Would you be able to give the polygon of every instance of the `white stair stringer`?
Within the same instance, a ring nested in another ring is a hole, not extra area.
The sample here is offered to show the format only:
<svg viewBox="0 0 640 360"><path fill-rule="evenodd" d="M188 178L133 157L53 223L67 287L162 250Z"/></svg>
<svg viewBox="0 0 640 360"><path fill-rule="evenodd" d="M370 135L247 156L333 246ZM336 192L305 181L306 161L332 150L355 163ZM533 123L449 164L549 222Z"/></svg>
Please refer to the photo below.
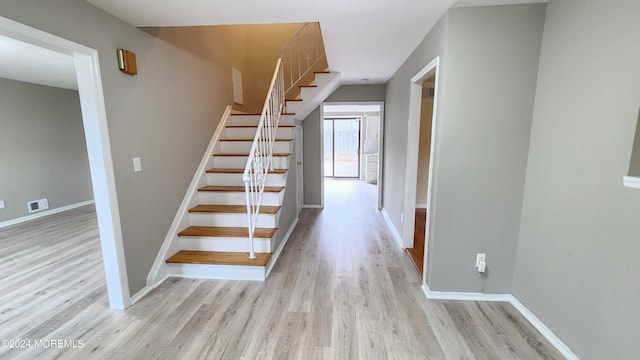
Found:
<svg viewBox="0 0 640 360"><path fill-rule="evenodd" d="M303 120L312 112L330 95L340 86L340 73L336 72L332 72L328 73L315 73L315 79L316 87L301 87L301 95L302 101L287 101L286 104L287 112L295 113L294 119Z"/></svg>

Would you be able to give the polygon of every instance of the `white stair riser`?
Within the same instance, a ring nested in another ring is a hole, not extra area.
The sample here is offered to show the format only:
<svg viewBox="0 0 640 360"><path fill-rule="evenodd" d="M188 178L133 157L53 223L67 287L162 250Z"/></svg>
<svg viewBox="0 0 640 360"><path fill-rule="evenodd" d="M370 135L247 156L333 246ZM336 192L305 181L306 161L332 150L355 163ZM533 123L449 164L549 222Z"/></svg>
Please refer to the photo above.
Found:
<svg viewBox="0 0 640 360"><path fill-rule="evenodd" d="M227 227L244 227L248 226L247 213L189 213L190 224L193 226L204 226ZM267 214L260 214L258 217L256 227L263 227L272 228L277 227L277 221L279 217L279 213L275 215Z"/></svg>
<svg viewBox="0 0 640 360"><path fill-rule="evenodd" d="M181 250L204 251L231 252L249 252L250 248L249 238L235 238L213 237L180 237L179 241ZM254 238L254 248L255 252L271 252L271 239L259 238Z"/></svg>
<svg viewBox="0 0 640 360"><path fill-rule="evenodd" d="M219 144L219 152L224 153L249 153L254 142L248 141L221 141ZM291 141L274 141L274 153L287 153L291 152Z"/></svg>
<svg viewBox="0 0 640 360"><path fill-rule="evenodd" d="M335 73L316 73L315 76L315 85L317 85L317 89L319 89L328 83L331 82L336 75Z"/></svg>
<svg viewBox="0 0 640 360"><path fill-rule="evenodd" d="M303 101L286 101L286 108L287 112L294 113L296 113L303 105Z"/></svg>
<svg viewBox="0 0 640 360"><path fill-rule="evenodd" d="M243 178L243 174L219 173L207 173L207 183L210 184L220 185L224 186L229 185L244 185ZM268 186L285 186L286 181L285 174L268 174L265 185Z"/></svg>
<svg viewBox="0 0 640 360"><path fill-rule="evenodd" d="M317 87L302 87L301 90L301 98L303 99L307 99L314 96L318 89Z"/></svg>
<svg viewBox="0 0 640 360"><path fill-rule="evenodd" d="M231 128L227 127L225 130L225 138L236 139L247 139L245 138L254 139L256 132L256 128L253 127L249 128ZM280 127L277 129L276 136L278 138L293 138L293 134L294 128L290 127Z"/></svg>
<svg viewBox="0 0 640 360"><path fill-rule="evenodd" d="M167 270L170 277L198 278L205 279L242 280L263 281L266 275L264 266L248 266L226 265L185 264L167 264Z"/></svg>
<svg viewBox="0 0 640 360"><path fill-rule="evenodd" d="M246 205L246 196L244 192L198 192L199 204L216 204L239 205ZM277 193L267 192L263 193L262 205L267 205L278 206L282 205L284 191Z"/></svg>
<svg viewBox="0 0 640 360"><path fill-rule="evenodd" d="M258 125L260 117L259 115L233 115L231 118L231 125L241 126L248 125ZM282 115L279 122L279 125L295 125L294 115Z"/></svg>
<svg viewBox="0 0 640 360"><path fill-rule="evenodd" d="M223 168L244 169L248 158L247 156L213 156L213 166L216 168ZM273 156L273 169L287 169L289 156Z"/></svg>

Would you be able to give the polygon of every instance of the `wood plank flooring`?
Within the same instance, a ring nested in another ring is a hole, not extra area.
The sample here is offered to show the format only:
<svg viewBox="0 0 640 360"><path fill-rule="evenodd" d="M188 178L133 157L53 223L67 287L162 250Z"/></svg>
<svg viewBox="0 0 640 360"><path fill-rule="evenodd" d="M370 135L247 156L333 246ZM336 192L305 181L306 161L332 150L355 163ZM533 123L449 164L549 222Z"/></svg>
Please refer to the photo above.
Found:
<svg viewBox="0 0 640 360"><path fill-rule="evenodd" d="M510 304L427 300L420 289L420 280L408 256L394 244L375 205L375 186L360 181L328 180L325 189L325 209L304 209L297 227L268 279L264 282L187 279L170 278L136 304L124 311L109 309L100 254L95 214L89 207L0 230L0 339L43 339L82 340L82 348L50 348L0 349L0 359L559 359L560 355Z"/></svg>
<svg viewBox="0 0 640 360"><path fill-rule="evenodd" d="M422 276L423 272L425 239L426 219L427 214L426 209L415 209L414 241L414 248L408 248L407 251L418 272L419 276Z"/></svg>

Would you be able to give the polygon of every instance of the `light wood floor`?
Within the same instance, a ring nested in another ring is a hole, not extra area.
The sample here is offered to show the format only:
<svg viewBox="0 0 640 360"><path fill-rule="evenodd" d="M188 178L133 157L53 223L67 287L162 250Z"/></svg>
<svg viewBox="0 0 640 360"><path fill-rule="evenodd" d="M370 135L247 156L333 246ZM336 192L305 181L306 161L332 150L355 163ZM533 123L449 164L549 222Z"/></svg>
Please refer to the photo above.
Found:
<svg viewBox="0 0 640 360"><path fill-rule="evenodd" d="M325 209L304 209L299 224L271 275L264 283L258 282L182 279L170 279L126 311L109 310L106 294L94 213L90 207L41 220L0 230L0 339L27 339L82 340L83 348L57 348L0 349L0 359L396 359L558 359L562 358L510 304L427 300L421 291L419 277L408 256L393 243L375 206L375 186L357 181L334 180L325 182Z"/></svg>

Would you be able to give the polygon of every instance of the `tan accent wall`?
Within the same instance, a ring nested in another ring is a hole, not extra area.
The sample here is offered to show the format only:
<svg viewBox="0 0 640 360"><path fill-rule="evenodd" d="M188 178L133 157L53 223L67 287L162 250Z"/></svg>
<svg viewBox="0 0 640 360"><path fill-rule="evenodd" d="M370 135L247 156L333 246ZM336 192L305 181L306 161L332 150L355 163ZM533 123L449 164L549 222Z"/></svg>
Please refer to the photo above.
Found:
<svg viewBox="0 0 640 360"><path fill-rule="evenodd" d="M228 75L231 79L231 67L242 72L244 104L234 104L232 109L249 113L261 113L266 97L266 93L274 73L276 63L281 48L303 25L303 23L284 23L282 24L258 24L183 27L142 28L143 30L163 40L173 44L197 55L220 64L229 69Z"/></svg>
<svg viewBox="0 0 640 360"><path fill-rule="evenodd" d="M431 144L431 139L432 121L434 100L433 97L425 97L424 91L426 92L428 88L433 88L435 79L432 77L423 83L423 96L421 105L420 122L420 138L418 160L418 166L416 200L416 204L421 205L427 203L427 199L429 176L429 168Z"/></svg>

